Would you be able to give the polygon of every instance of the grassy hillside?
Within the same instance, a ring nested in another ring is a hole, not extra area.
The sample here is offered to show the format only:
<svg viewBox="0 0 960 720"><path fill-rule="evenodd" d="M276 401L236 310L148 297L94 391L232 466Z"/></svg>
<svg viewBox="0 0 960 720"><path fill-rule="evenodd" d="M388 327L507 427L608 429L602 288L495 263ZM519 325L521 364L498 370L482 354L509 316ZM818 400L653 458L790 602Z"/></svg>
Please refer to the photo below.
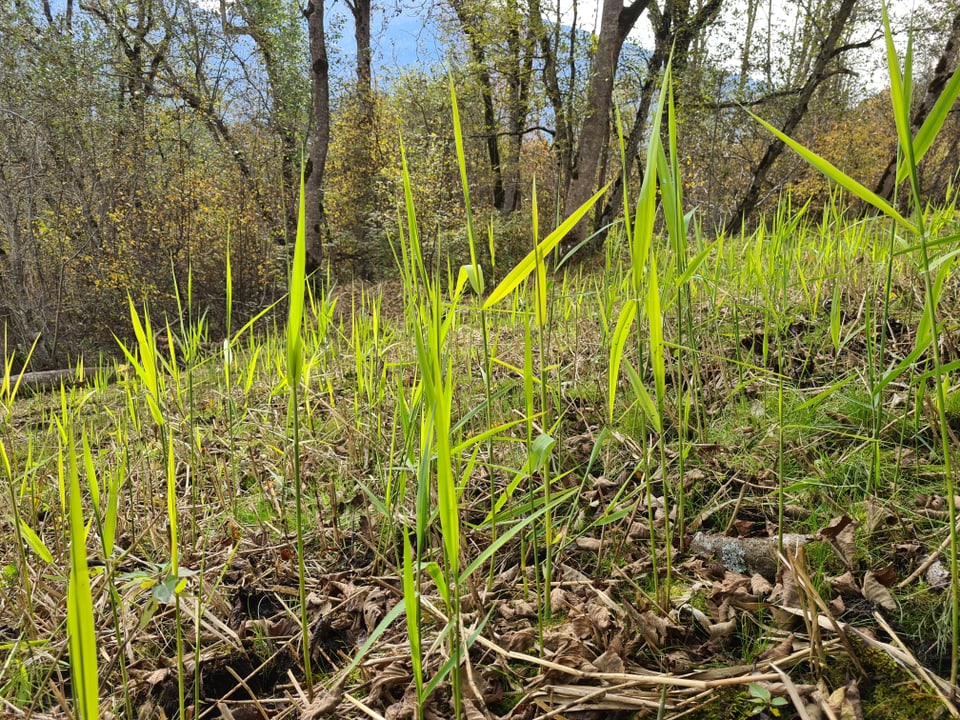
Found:
<svg viewBox="0 0 960 720"><path fill-rule="evenodd" d="M955 710L958 627L957 508L952 457L960 430L960 389L951 381L959 362L956 211L923 207L914 181L912 211L902 214L827 165L819 169L884 215L858 218L834 206L819 218L789 204L749 236L709 238L683 208L682 177L660 143L660 114L670 109L669 75L664 83L643 178L626 191L628 212L610 231L602 269L552 268L590 201L550 232L541 232L534 201L529 255L512 268L496 265L496 241L474 229L466 191L465 230L473 261L461 268L429 267L424 261L409 176L395 247L400 280L388 285L335 287L304 279L302 233L293 259L286 322L267 311L240 329L233 329L227 265L227 340L210 345L202 316L158 328L132 300L129 309L135 344L124 349L127 362L54 394L19 397L8 368L2 390L2 613L4 709L16 716L493 718L774 717L931 718ZM925 143L922 129L915 144L905 130L908 176ZM670 158L677 128L663 120ZM460 168L466 167L455 113Z"/></svg>

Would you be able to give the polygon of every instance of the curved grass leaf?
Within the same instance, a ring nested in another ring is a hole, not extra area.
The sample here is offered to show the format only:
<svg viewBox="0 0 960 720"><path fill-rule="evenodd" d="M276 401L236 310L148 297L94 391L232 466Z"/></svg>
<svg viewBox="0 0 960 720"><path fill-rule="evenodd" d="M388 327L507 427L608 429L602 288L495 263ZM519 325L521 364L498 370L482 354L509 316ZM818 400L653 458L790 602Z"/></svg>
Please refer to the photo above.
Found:
<svg viewBox="0 0 960 720"><path fill-rule="evenodd" d="M22 538L33 551L43 560L48 564L52 564L54 560L51 553L42 540L24 520L20 517L19 522L19 531Z"/></svg>
<svg viewBox="0 0 960 720"><path fill-rule="evenodd" d="M566 220L545 238L523 259L516 265L491 293L483 305L483 309L490 309L509 295L524 280L536 269L538 256L545 258L559 243L580 221L606 192L609 186L604 186L594 195L569 216Z"/></svg>
<svg viewBox="0 0 960 720"><path fill-rule="evenodd" d="M613 417L617 385L619 376L619 371L626 341L629 336L637 311L638 303L632 299L628 299L622 306L612 338L610 351L608 389L608 416L612 423Z"/></svg>
<svg viewBox="0 0 960 720"><path fill-rule="evenodd" d="M68 425L68 447L70 563L67 617L69 653L77 716L82 720L99 720L99 699L97 657L95 626L86 547L86 528L84 524L77 457L72 430ZM69 418L63 422L69 424Z"/></svg>
<svg viewBox="0 0 960 720"><path fill-rule="evenodd" d="M913 233L917 232L916 226L905 218L891 205L885 200L823 158L788 136L761 118L749 111L745 110L749 115L797 153L809 164L829 179L836 183L860 199L874 207Z"/></svg>

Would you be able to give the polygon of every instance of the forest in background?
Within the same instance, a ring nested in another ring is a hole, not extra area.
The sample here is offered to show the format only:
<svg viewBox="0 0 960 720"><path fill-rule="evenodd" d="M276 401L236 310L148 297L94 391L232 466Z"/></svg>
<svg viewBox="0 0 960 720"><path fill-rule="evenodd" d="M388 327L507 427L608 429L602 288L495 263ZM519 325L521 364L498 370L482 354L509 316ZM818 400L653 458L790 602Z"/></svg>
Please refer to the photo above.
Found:
<svg viewBox="0 0 960 720"><path fill-rule="evenodd" d="M338 22L328 6L265 0L196 4L187 0L39 0L5 0L0 9L0 312L5 330L5 355L23 358L36 340L31 368L63 366L107 348L128 328L127 296L150 304L156 318L175 314L188 294L215 334L223 328L226 255L230 253L234 312L249 317L285 293L287 260L294 231L301 162L305 160L308 266L341 281L393 278L401 185L401 141L413 178L426 258L468 258L448 85L457 86L475 215L496 242L497 264L507 268L532 248L529 194L536 181L542 231L606 183L613 185L592 216L574 230L569 248L619 217L620 178L639 174L656 88L672 51L685 197L704 233L734 235L774 209L788 188L793 206L830 207L830 185L745 115L751 109L889 199L894 195L895 132L888 113L889 93L874 84L870 49L881 44L879 5L871 0L816 0L810 3L762 0L604 0L598 7L533 0L449 0L406 7L345 0L347 23ZM897 19L897 42L906 45L908 23L912 24L917 82L912 116L918 128L955 67L960 30L960 10L954 2L933 2ZM398 13L420 13L447 52L434 65L391 66L376 52L377 34ZM952 114L922 167L925 196L934 203L952 200L960 125ZM580 254L598 247L602 232Z"/></svg>

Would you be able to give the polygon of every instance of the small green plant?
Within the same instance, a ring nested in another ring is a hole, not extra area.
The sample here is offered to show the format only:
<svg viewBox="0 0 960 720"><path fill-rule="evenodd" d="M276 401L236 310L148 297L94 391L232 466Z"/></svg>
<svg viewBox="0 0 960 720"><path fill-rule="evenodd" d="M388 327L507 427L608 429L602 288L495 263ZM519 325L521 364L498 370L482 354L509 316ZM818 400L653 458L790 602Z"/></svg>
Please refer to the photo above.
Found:
<svg viewBox="0 0 960 720"><path fill-rule="evenodd" d="M781 709L789 705L789 701L785 698L777 696L773 696L770 690L766 687L757 683L750 683L748 687L751 707L749 717L757 716L780 717L781 713Z"/></svg>

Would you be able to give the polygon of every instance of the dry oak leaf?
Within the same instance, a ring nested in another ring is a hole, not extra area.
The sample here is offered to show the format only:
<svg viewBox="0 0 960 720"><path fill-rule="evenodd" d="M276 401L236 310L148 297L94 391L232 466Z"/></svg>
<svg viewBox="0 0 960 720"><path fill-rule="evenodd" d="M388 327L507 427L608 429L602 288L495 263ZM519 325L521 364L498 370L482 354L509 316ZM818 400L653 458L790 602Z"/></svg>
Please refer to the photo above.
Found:
<svg viewBox="0 0 960 720"><path fill-rule="evenodd" d="M617 648L611 646L599 656L593 660L592 664L601 672L607 673L622 674L625 669L623 658L621 657Z"/></svg>
<svg viewBox="0 0 960 720"><path fill-rule="evenodd" d="M301 713L301 720L313 720L333 714L343 699L343 679L341 679L322 695L307 706Z"/></svg>
<svg viewBox="0 0 960 720"><path fill-rule="evenodd" d="M489 720L490 716L481 711L473 700L469 698L463 698L463 709L466 720Z"/></svg>
<svg viewBox="0 0 960 720"><path fill-rule="evenodd" d="M537 618L537 606L533 602L518 600L500 604L500 615L506 619L523 618Z"/></svg>
<svg viewBox="0 0 960 720"><path fill-rule="evenodd" d="M849 570L842 575L833 578L829 578L828 582L835 592L848 597L861 595L861 590L851 571Z"/></svg>
<svg viewBox="0 0 960 720"><path fill-rule="evenodd" d="M872 603L890 612L895 612L898 607L896 602L889 590L878 580L876 575L871 571L867 571L864 577L863 584L863 596Z"/></svg>
<svg viewBox="0 0 960 720"><path fill-rule="evenodd" d="M647 610L638 617L639 629L644 638L653 649L662 649L665 645L670 624L668 619L660 616L649 610Z"/></svg>
<svg viewBox="0 0 960 720"><path fill-rule="evenodd" d="M793 651L793 645L795 638L794 634L790 633L785 639L776 645L769 647L760 654L758 659L764 661L774 661L789 656Z"/></svg>
<svg viewBox="0 0 960 720"><path fill-rule="evenodd" d="M574 633L578 638L585 639L592 638L594 635L595 627L593 622L588 615L579 614L571 618L570 622L570 626Z"/></svg>
<svg viewBox="0 0 960 720"><path fill-rule="evenodd" d="M603 631L610 629L612 622L612 616L609 608L597 602L589 602L586 609L588 616L598 630Z"/></svg>
<svg viewBox="0 0 960 720"><path fill-rule="evenodd" d="M388 695L388 691L399 686L408 684L412 679L412 674L404 661L397 660L390 663L384 668L376 670L370 681L370 697L381 700Z"/></svg>
<svg viewBox="0 0 960 720"><path fill-rule="evenodd" d="M535 628L530 627L507 633L503 636L503 644L508 651L515 652L525 652L534 646L537 637Z"/></svg>
<svg viewBox="0 0 960 720"><path fill-rule="evenodd" d="M833 712L833 715L841 720L864 720L858 687L855 679L847 685L836 690L830 694L828 701L830 708Z"/></svg>
<svg viewBox="0 0 960 720"><path fill-rule="evenodd" d="M415 720L418 716L417 710L419 705L417 698L417 690L415 685L411 685L406 690L400 701L392 704L385 710L384 717L388 720Z"/></svg>
<svg viewBox="0 0 960 720"><path fill-rule="evenodd" d="M831 600L828 604L831 615L836 618L841 616L846 611L846 607L842 597L838 595Z"/></svg>
<svg viewBox="0 0 960 720"><path fill-rule="evenodd" d="M825 527L820 530L819 536L828 542L837 552L846 567L851 568L855 557L855 524L849 516L845 515L834 519Z"/></svg>
<svg viewBox="0 0 960 720"><path fill-rule="evenodd" d="M732 636L738 626L738 622L735 618L724 622L714 623L709 628L710 640L714 642L720 642Z"/></svg>
<svg viewBox="0 0 960 720"><path fill-rule="evenodd" d="M773 590L773 585L765 578L761 575L757 573L752 576L750 581L751 585L750 585L752 593L757 596L768 596Z"/></svg>
<svg viewBox="0 0 960 720"><path fill-rule="evenodd" d="M598 552L602 547L602 541L596 538L586 537L578 537L575 542L576 547L580 550Z"/></svg>
<svg viewBox="0 0 960 720"><path fill-rule="evenodd" d="M553 588L550 594L551 607L554 611L571 607L569 595L563 588Z"/></svg>

